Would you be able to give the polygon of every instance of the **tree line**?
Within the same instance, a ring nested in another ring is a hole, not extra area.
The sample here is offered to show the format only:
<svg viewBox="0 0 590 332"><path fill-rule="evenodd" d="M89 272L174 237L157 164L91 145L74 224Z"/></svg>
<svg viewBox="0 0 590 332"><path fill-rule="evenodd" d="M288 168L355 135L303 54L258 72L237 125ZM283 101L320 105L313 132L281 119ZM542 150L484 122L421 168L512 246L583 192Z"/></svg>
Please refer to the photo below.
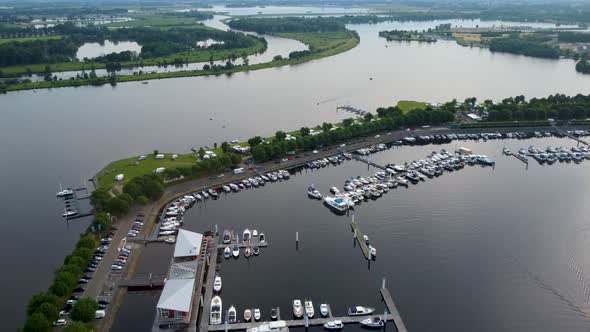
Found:
<svg viewBox="0 0 590 332"><path fill-rule="evenodd" d="M279 18L240 18L229 21L228 24L231 28L244 31L252 31L260 33L302 32L324 32L345 31L345 24L337 18L325 17L303 18L305 17L281 17Z"/></svg>
<svg viewBox="0 0 590 332"><path fill-rule="evenodd" d="M558 35L558 39L560 42L579 43L590 43L590 34L586 33L579 33L567 31L563 31L565 32L559 32Z"/></svg>
<svg viewBox="0 0 590 332"><path fill-rule="evenodd" d="M587 96L579 94L575 96L568 96L561 94L557 94L542 98L533 98L528 101L522 96L507 98L498 103L494 103L488 102L478 108L484 110L488 113L487 121L529 121L553 119L563 120L580 119L584 119L590 117L590 95Z"/></svg>
<svg viewBox="0 0 590 332"><path fill-rule="evenodd" d="M504 52L529 56L533 57L557 59L560 55L559 47L557 47L546 44L548 40L547 37L540 36L528 37L524 37L517 34L512 34L506 37L494 39L490 42L489 47L492 52Z"/></svg>

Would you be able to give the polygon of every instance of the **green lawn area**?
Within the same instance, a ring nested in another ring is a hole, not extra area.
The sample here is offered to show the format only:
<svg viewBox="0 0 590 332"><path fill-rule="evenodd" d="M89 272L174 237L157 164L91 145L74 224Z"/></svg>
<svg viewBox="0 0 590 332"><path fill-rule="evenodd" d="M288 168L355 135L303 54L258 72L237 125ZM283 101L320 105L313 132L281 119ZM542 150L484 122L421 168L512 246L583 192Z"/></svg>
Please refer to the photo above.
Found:
<svg viewBox="0 0 590 332"><path fill-rule="evenodd" d="M401 109L404 113L415 109L421 109L425 108L428 104L429 103L407 100L399 100L396 106Z"/></svg>
<svg viewBox="0 0 590 332"><path fill-rule="evenodd" d="M147 16L135 17L133 21L116 22L107 24L104 26L111 27L134 27L157 26L163 26L186 25L194 25L199 21L194 18L186 17L179 17L156 15L145 15Z"/></svg>
<svg viewBox="0 0 590 332"><path fill-rule="evenodd" d="M311 51L324 51L324 50L336 48L345 44L355 42L351 35L351 32L347 31L343 31L341 32L333 32L311 33L307 32L295 33L280 33L276 35L286 38L294 39L308 45Z"/></svg>
<svg viewBox="0 0 590 332"><path fill-rule="evenodd" d="M39 36L35 37L30 37L10 38L4 38L0 39L0 44L1 44L12 42L26 42L36 40L45 40L60 39L63 37L59 36Z"/></svg>
<svg viewBox="0 0 590 332"><path fill-rule="evenodd" d="M139 161L138 156L113 162L101 170L97 175L99 186L109 188L115 185L122 185L126 183L131 179L135 177L153 173L156 168L163 167L167 169L171 169L179 167L189 167L197 163L193 153L179 154L176 160L171 159L172 153L164 153L165 158L161 160L156 160L154 154L151 153L146 155L147 159L145 160ZM119 182L114 179L114 177L119 174L124 174L124 180Z"/></svg>

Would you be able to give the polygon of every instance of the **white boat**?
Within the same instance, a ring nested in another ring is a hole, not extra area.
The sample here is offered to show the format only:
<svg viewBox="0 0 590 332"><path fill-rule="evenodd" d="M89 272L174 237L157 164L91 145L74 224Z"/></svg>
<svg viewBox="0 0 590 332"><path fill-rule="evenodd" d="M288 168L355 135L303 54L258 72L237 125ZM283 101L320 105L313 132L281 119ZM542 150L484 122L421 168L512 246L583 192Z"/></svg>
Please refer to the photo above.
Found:
<svg viewBox="0 0 590 332"><path fill-rule="evenodd" d="M261 318L261 314L260 309L256 308L255 307L253 314L254 319L255 321L259 321Z"/></svg>
<svg viewBox="0 0 590 332"><path fill-rule="evenodd" d="M250 309L246 309L244 312L244 319L247 323L248 322L251 320L252 316L252 311Z"/></svg>
<svg viewBox="0 0 590 332"><path fill-rule="evenodd" d="M77 215L78 212L75 210L65 210L65 211L62 215L62 217L66 218L71 217Z"/></svg>
<svg viewBox="0 0 590 332"><path fill-rule="evenodd" d="M212 298L211 306L210 319L210 324L215 325L221 324L222 322L222 302L220 296L216 296Z"/></svg>
<svg viewBox="0 0 590 332"><path fill-rule="evenodd" d="M324 324L324 328L330 330L339 330L343 328L344 326L344 325L340 320L336 320L334 321L330 321Z"/></svg>
<svg viewBox="0 0 590 332"><path fill-rule="evenodd" d="M251 249L250 247L246 247L244 253L244 254L246 258L250 257L251 253Z"/></svg>
<svg viewBox="0 0 590 332"><path fill-rule="evenodd" d="M265 242L265 236L263 232L262 231L259 235L259 241L261 242Z"/></svg>
<svg viewBox="0 0 590 332"><path fill-rule="evenodd" d="M278 317L278 313L276 308L272 308L271 311L271 318L272 320L276 320Z"/></svg>
<svg viewBox="0 0 590 332"><path fill-rule="evenodd" d="M368 318L363 320L360 322L362 326L370 328L380 328L384 326L385 324L383 320L379 317L371 317L373 318Z"/></svg>
<svg viewBox="0 0 590 332"><path fill-rule="evenodd" d="M325 196L323 199L325 204L334 211L338 213L345 213L349 207L349 205L345 199L338 197Z"/></svg>
<svg viewBox="0 0 590 332"><path fill-rule="evenodd" d="M307 192L308 196L313 199L322 199L322 196L320 192L312 185L313 186L308 187Z"/></svg>
<svg viewBox="0 0 590 332"><path fill-rule="evenodd" d="M232 255L237 258L239 255L239 246L236 244L234 244L232 251Z"/></svg>
<svg viewBox="0 0 590 332"><path fill-rule="evenodd" d="M250 243L251 239L251 231L249 229L245 229L243 232L243 242L246 243Z"/></svg>
<svg viewBox="0 0 590 332"><path fill-rule="evenodd" d="M315 313L312 301L310 300L305 300L305 312L307 317L312 318L314 318L313 317Z"/></svg>
<svg viewBox="0 0 590 332"><path fill-rule="evenodd" d="M231 249L228 247L227 246L224 250L224 256L226 259L230 257L231 255Z"/></svg>
<svg viewBox="0 0 590 332"><path fill-rule="evenodd" d="M74 194L73 190L69 188L62 190L56 193L57 197L63 197L70 196Z"/></svg>
<svg viewBox="0 0 590 332"><path fill-rule="evenodd" d="M258 232L255 228L252 232L252 236L255 237L259 236L258 235Z"/></svg>
<svg viewBox="0 0 590 332"><path fill-rule="evenodd" d="M321 304L320 307L320 313L322 317L327 317L329 314L328 305L326 304Z"/></svg>
<svg viewBox="0 0 590 332"><path fill-rule="evenodd" d="M331 187L330 190L330 192L334 193L332 194L336 194L340 193L339 189L335 187Z"/></svg>
<svg viewBox="0 0 590 332"><path fill-rule="evenodd" d="M289 328L287 326L286 321L282 320L278 321L266 322L256 326L247 328L245 332L289 332Z"/></svg>
<svg viewBox="0 0 590 332"><path fill-rule="evenodd" d="M368 245L370 242L369 237L367 235L363 235L364 242Z"/></svg>
<svg viewBox="0 0 590 332"><path fill-rule="evenodd" d="M373 259L376 258L377 252L376 248L369 245L369 250L370 254Z"/></svg>
<svg viewBox="0 0 590 332"><path fill-rule="evenodd" d="M297 299L293 301L293 313L296 318L301 318L303 315L303 308L300 300Z"/></svg>
<svg viewBox="0 0 590 332"><path fill-rule="evenodd" d="M237 322L237 314L236 309L233 305L229 307L228 314L228 323L232 324Z"/></svg>
<svg viewBox="0 0 590 332"><path fill-rule="evenodd" d="M220 276L218 275L216 275L214 281L213 288L215 292L220 292L222 288L222 280Z"/></svg>
<svg viewBox="0 0 590 332"><path fill-rule="evenodd" d="M174 244L176 242L176 238L175 237L171 237L167 239L166 238L165 242L170 244Z"/></svg>
<svg viewBox="0 0 590 332"><path fill-rule="evenodd" d="M260 251L258 246L254 246L252 250L252 253L256 256L258 255Z"/></svg>
<svg viewBox="0 0 590 332"><path fill-rule="evenodd" d="M231 241L231 234L228 230L224 231L223 238L223 243L225 244L229 244Z"/></svg>
<svg viewBox="0 0 590 332"><path fill-rule="evenodd" d="M348 315L351 316L368 315L374 312L376 308L361 306L353 306L348 309Z"/></svg>

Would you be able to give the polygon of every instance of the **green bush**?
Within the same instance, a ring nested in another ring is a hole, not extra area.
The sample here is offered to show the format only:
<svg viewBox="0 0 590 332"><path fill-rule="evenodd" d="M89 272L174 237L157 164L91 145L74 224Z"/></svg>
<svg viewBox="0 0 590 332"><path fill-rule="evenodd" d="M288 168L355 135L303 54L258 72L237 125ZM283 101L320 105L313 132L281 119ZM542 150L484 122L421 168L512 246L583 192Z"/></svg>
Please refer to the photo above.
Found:
<svg viewBox="0 0 590 332"><path fill-rule="evenodd" d="M28 317L25 324L23 331L26 332L45 332L50 330L51 324L43 314L37 312Z"/></svg>
<svg viewBox="0 0 590 332"><path fill-rule="evenodd" d="M44 303L50 303L56 305L58 304L58 297L55 295L51 293L47 292L40 292L34 295L33 295L29 302L27 306L27 315L31 315L37 311L40 306Z"/></svg>
<svg viewBox="0 0 590 332"><path fill-rule="evenodd" d="M65 296L70 293L70 292L72 288L70 287L65 283L60 281L61 282L56 282L50 287L49 291L53 294L59 297L61 297Z"/></svg>
<svg viewBox="0 0 590 332"><path fill-rule="evenodd" d="M83 323L78 321L72 321L66 325L62 331L65 332L88 332L92 331L92 329L88 327Z"/></svg>
<svg viewBox="0 0 590 332"><path fill-rule="evenodd" d="M39 306L39 307L36 312L44 315L48 321L53 321L57 319L59 311L57 306L52 303L46 302Z"/></svg>

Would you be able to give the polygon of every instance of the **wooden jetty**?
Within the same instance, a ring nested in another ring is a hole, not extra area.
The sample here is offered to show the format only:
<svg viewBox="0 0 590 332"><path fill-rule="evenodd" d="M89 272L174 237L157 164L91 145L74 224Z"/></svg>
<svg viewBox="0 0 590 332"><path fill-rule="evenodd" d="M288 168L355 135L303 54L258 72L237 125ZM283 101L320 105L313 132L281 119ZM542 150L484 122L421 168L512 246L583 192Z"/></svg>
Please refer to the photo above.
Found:
<svg viewBox="0 0 590 332"><path fill-rule="evenodd" d="M387 170L387 167L375 163L370 161L366 158L364 158L355 154L352 155L352 156L355 160L363 162L371 166L373 166L382 170Z"/></svg>
<svg viewBox="0 0 590 332"><path fill-rule="evenodd" d="M166 275L155 275L150 274L146 276L135 277L131 279L123 279L116 282L118 287L139 288L161 288L165 285Z"/></svg>
<svg viewBox="0 0 590 332"><path fill-rule="evenodd" d="M387 316L393 320L396 326L398 332L407 332L407 330L399 312L397 308L389 291L385 286L385 279L383 279L383 286L380 290L382 298L386 305L391 316L391 317Z"/></svg>
<svg viewBox="0 0 590 332"><path fill-rule="evenodd" d="M211 302L213 295L213 287L216 271L218 260L218 256L221 252L218 246L218 237L216 236L212 247L210 251L211 255L209 259L209 265L207 269L207 274L205 284L202 286L205 290L203 305L200 317L199 331L207 331L209 326L210 311L211 307Z"/></svg>
<svg viewBox="0 0 590 332"><path fill-rule="evenodd" d="M511 155L517 159L528 165L528 160L527 158L523 156L518 153L512 153Z"/></svg>
<svg viewBox="0 0 590 332"><path fill-rule="evenodd" d="M364 256L367 260L371 258L370 252L368 247L364 240L363 235L363 233L361 232L359 227L355 220L353 215L351 223L351 227L352 231L355 235L354 234L357 243L358 243Z"/></svg>
<svg viewBox="0 0 590 332"><path fill-rule="evenodd" d="M558 127L553 123L551 123L551 126L556 130L562 134L580 143L590 146L590 143L587 142L575 136L570 134Z"/></svg>

